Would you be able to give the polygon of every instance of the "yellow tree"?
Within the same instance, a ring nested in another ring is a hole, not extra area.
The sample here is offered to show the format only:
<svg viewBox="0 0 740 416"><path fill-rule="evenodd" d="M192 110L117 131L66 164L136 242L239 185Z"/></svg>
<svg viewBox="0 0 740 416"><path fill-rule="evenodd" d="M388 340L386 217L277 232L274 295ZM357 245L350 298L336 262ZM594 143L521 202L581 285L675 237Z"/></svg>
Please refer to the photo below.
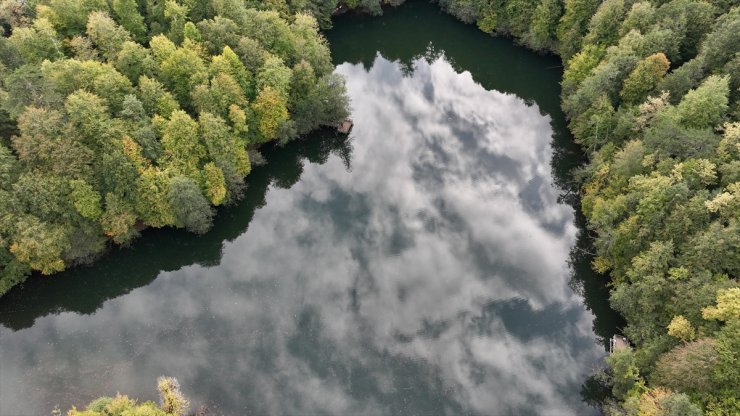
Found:
<svg viewBox="0 0 740 416"><path fill-rule="evenodd" d="M259 136L258 142L265 142L276 139L279 127L288 120L288 112L284 95L274 89L270 86L266 86L258 95L252 104L252 108L256 117Z"/></svg>

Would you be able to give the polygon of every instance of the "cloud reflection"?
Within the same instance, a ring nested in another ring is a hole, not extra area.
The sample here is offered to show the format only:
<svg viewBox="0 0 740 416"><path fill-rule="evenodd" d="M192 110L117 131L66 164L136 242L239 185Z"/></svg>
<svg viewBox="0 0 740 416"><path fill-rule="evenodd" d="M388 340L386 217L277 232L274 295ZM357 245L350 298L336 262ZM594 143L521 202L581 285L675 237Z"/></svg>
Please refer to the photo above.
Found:
<svg viewBox="0 0 740 416"><path fill-rule="evenodd" d="M245 233L223 246L222 263L211 267L193 265L162 274L151 284L108 302L92 316L66 312L38 319L32 327L14 332L1 327L0 414L46 413L55 403L64 407L119 390L144 399L152 397L155 377L164 374L176 375L193 401L225 414L521 414L556 415L588 412L578 398L578 387L602 352L591 329L593 317L569 288L568 255L577 235L571 207L559 203L550 170L552 121L537 108L513 95L484 90L467 72L457 73L443 56L431 62L416 60L412 74L404 73L400 65L378 57L369 72L360 65L340 65L353 103L352 168L348 173L344 160L334 156L323 165L307 165L299 181L288 189L272 188Z"/></svg>

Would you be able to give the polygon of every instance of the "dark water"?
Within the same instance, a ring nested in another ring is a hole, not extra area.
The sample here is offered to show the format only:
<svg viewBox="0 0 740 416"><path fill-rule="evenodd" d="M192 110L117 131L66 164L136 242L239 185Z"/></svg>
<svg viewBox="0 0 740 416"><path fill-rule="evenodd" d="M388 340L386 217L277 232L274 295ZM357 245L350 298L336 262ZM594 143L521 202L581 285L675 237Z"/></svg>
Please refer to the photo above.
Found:
<svg viewBox="0 0 740 416"><path fill-rule="evenodd" d="M142 399L155 399L155 377L164 374L177 377L194 403L208 405L216 414L434 415L438 414L543 415L585 414L595 412L581 401L581 385L605 353L603 341L618 323L606 304L603 284L589 271L588 240L579 231L568 171L582 160L566 132L558 104L560 69L557 59L537 56L502 39L493 39L438 12L434 6L413 3L378 18L344 16L328 34L339 72L346 76L356 125L347 141L327 131L283 147L266 149L267 165L253 170L244 202L220 211L213 231L199 237L172 230L150 230L130 248L115 250L91 267L80 268L49 278L35 278L0 300L0 415L46 414L57 404L63 409L121 391Z"/></svg>

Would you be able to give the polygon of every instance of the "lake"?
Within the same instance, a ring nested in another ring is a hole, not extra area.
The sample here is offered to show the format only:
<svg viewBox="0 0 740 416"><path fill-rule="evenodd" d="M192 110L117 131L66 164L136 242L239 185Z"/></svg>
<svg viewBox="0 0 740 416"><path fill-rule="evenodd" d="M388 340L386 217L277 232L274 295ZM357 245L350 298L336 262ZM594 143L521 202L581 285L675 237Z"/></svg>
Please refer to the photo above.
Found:
<svg viewBox="0 0 740 416"><path fill-rule="evenodd" d="M559 106L560 61L516 47L509 39L493 38L440 12L433 4L411 3L378 17L341 16L327 34L339 74L346 76L354 127L347 139L325 130L284 146L263 149L268 163L249 174L247 195L238 205L220 210L213 229L202 237L175 230L147 230L131 247L114 249L92 266L76 268L52 277L35 277L0 300L0 415L48 414L56 404L63 410L118 391L143 400L156 398L156 378L161 375L176 376L194 405L207 405L212 414L293 415L426 415L449 414L492 415L553 415L597 413L582 400L580 387L605 356L604 343L621 321L608 307L603 279L590 271L589 242L573 204L577 201L569 171L584 160L568 133Z"/></svg>

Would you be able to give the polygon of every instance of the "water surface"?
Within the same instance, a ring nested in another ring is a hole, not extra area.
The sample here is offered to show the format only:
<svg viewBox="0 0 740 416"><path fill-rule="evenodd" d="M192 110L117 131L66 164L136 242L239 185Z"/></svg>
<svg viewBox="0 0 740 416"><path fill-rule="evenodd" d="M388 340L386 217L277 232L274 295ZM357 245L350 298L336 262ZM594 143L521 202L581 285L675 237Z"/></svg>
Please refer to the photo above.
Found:
<svg viewBox="0 0 740 416"><path fill-rule="evenodd" d="M165 374L177 377L193 403L206 405L216 414L434 415L438 414L553 415L592 413L580 399L580 385L603 356L608 324L598 325L591 310L605 310L603 295L574 249L580 245L574 210L567 202L568 170L581 161L564 130L558 104L558 62L515 47L505 39L492 39L424 4L410 4L382 18L342 17L329 35L339 72L346 76L355 125L347 141L327 131L280 148L266 149L268 165L254 170L244 202L219 212L214 230L201 237L165 230L150 230L130 248L116 250L93 266L72 270L51 278L35 278L0 301L0 414L46 414L56 405L65 408L120 391L142 399L155 398L155 377Z"/></svg>

